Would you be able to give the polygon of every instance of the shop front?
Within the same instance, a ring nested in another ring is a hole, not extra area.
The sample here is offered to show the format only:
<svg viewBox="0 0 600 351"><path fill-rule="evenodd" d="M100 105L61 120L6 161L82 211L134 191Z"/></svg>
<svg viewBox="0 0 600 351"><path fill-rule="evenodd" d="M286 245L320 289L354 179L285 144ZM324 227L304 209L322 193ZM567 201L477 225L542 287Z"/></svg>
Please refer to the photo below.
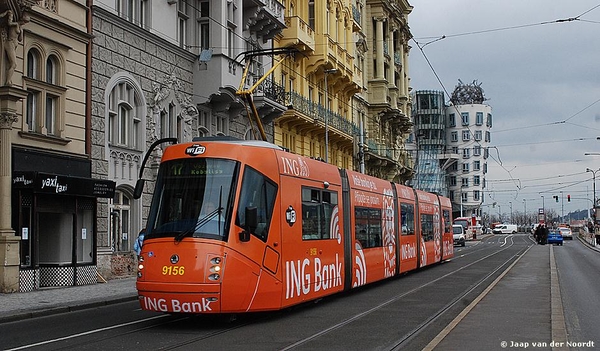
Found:
<svg viewBox="0 0 600 351"><path fill-rule="evenodd" d="M97 233L96 216L97 198L113 198L115 190L115 182L106 180L35 171L22 171L14 170L13 174L12 195L12 224L16 235L21 237L20 248L20 291L30 291L45 287L67 286L93 284L97 282L97 256L96 251Z"/></svg>

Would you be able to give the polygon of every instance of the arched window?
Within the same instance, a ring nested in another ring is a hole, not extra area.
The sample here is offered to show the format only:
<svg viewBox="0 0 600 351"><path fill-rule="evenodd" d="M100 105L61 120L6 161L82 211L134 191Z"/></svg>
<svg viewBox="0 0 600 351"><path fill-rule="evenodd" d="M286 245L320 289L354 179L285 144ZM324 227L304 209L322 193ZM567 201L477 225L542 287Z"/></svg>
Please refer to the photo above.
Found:
<svg viewBox="0 0 600 351"><path fill-rule="evenodd" d="M54 137L61 137L64 130L64 121L62 117L64 113L63 99L67 89L61 85L64 79L62 79L61 62L60 58L54 53L48 55L44 61L42 53L38 47L33 47L27 51L26 73L25 84L28 94L25 109L25 125L22 127L27 131Z"/></svg>
<svg viewBox="0 0 600 351"><path fill-rule="evenodd" d="M137 149L141 147L141 137L143 133L141 122L141 113L140 111L142 102L134 86L128 81L123 81L116 84L110 92L108 100L108 142L113 145L133 149Z"/></svg>

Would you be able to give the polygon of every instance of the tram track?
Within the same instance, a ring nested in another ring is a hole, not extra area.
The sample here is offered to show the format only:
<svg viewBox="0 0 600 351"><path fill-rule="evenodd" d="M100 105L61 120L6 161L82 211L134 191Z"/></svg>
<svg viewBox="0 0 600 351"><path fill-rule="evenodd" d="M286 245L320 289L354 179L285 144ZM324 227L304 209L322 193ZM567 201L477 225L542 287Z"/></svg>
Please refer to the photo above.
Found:
<svg viewBox="0 0 600 351"><path fill-rule="evenodd" d="M462 271L476 265L509 249L514 246L514 237L509 235L510 244L508 244L501 249L486 255L459 267L453 271L409 290L370 309L361 313L355 315L329 327L315 334L306 337L281 349L282 350L291 350L299 348L309 343L314 342L332 332L350 324L359 321L368 315L418 292L423 289L434 284L439 284L442 280L450 278L458 274ZM411 330L381 349L398 350L437 320L443 315L460 302L464 300L478 288L482 287L487 282L495 277L499 274L505 274L510 268L512 263L522 256L531 245L525 248L520 250L506 259L493 270L463 291L435 313L430 316ZM472 255L486 251L485 247L479 250L475 250L464 255ZM510 266L501 273L499 273L506 265Z"/></svg>
<svg viewBox="0 0 600 351"><path fill-rule="evenodd" d="M164 315L160 318L151 319L142 324L130 323L73 335L67 340L59 340L38 349L106 349L106 345L119 340L126 343L130 340L139 340L137 346L155 350L190 350L204 348L212 345L213 349L234 349L243 345L246 350L299 350L322 349L334 342L338 343L337 347L326 349L347 349L354 345L352 330L364 328L376 320L385 325L384 319L386 315L402 316L414 301L424 301L430 298L432 306L414 316L401 327L397 327L397 335L379 340L380 344L371 344L371 349L420 349L443 330L438 325L446 325L465 309L462 304L469 305L481 292L491 288L492 282L510 269L510 265L521 257L532 244L526 237L509 235L490 239L461 252L448 262L346 293L330 296L317 303L312 302L282 311L240 315L236 320L213 316ZM441 301L437 296L444 295L453 282L461 287ZM247 335L260 336L268 341L251 339ZM481 273L481 266L486 266L487 272ZM350 335L345 341L340 335ZM431 296L432 291L438 291L438 295ZM319 322L310 325L307 321Z"/></svg>

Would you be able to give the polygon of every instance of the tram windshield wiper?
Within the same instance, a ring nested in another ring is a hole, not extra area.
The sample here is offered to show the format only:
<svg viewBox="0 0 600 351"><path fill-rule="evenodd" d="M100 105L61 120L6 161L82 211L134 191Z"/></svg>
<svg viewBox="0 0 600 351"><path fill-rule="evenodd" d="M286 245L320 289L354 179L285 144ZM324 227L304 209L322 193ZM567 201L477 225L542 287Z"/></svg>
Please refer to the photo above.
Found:
<svg viewBox="0 0 600 351"><path fill-rule="evenodd" d="M175 242L179 242L185 237L193 234L199 229L206 224L211 221L211 219L217 215L221 218L221 215L224 208L220 206L196 222L193 226L188 229L181 232L175 236Z"/></svg>
<svg viewBox="0 0 600 351"><path fill-rule="evenodd" d="M214 210L209 213L201 219L196 222L192 227L178 234L175 238L175 242L180 242L185 237L191 235L207 223L214 217L219 214L218 221L218 235L221 236L221 229L222 213L224 209L222 202L222 193L223 189L221 185L219 196L219 206Z"/></svg>

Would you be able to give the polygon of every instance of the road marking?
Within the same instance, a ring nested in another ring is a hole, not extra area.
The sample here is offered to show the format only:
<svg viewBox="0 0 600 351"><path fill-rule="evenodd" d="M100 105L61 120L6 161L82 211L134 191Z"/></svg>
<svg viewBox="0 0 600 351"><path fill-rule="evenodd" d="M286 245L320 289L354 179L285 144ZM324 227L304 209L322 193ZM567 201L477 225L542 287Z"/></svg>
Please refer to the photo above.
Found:
<svg viewBox="0 0 600 351"><path fill-rule="evenodd" d="M105 331L144 322L149 321L156 319L163 318L170 315L159 315L157 316L148 318L112 326L88 331L63 337L22 346L16 348L8 349L4 351L12 351L21 350L43 345L50 344L55 342L67 340L83 336Z"/></svg>
<svg viewBox="0 0 600 351"><path fill-rule="evenodd" d="M551 317L552 339L554 341L559 341L565 343L567 342L567 335L562 300L558 278L558 274L553 249L554 245L550 245L550 262L551 284ZM566 347L553 347L552 350L570 350Z"/></svg>

